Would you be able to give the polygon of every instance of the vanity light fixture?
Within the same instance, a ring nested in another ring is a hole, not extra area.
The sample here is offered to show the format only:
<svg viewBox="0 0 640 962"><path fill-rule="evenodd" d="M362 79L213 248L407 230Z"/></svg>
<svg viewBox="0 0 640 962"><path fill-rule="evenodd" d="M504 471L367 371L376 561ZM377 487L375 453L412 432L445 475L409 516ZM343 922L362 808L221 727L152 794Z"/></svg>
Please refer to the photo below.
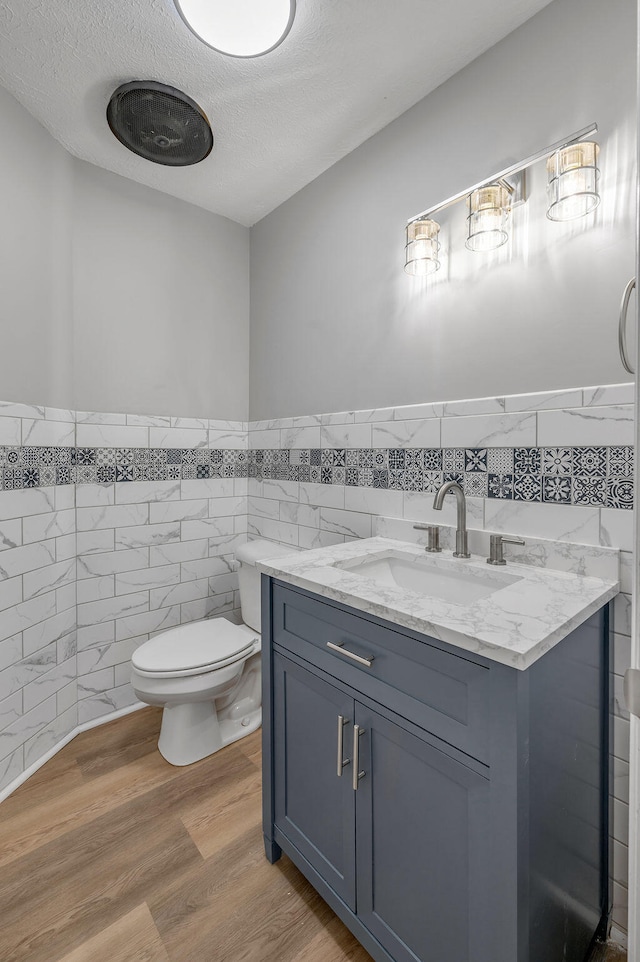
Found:
<svg viewBox="0 0 640 962"><path fill-rule="evenodd" d="M598 190L598 144L585 138L598 130L594 123L506 168L412 217L406 226L406 247L405 272L414 275L426 275L437 271L441 265L438 256L440 247L437 237L441 225L432 218L437 213L464 200L468 205L466 248L470 250L482 252L497 249L508 240L508 224L511 211L525 201L525 179L527 168L546 158L549 175L548 187L550 202L547 217L553 221L567 220L582 216L594 210L600 202Z"/></svg>
<svg viewBox="0 0 640 962"><path fill-rule="evenodd" d="M435 221L428 218L419 218L407 224L406 233L406 245L405 270L408 274L422 276L434 273L440 268L440 261L437 255L441 247L437 237L441 226Z"/></svg>
<svg viewBox="0 0 640 962"><path fill-rule="evenodd" d="M554 152L547 160L547 169L549 177L548 190L550 205L547 211L547 217L554 221L566 221L584 216L594 210L600 202L600 196L598 191L599 169L597 165L599 150L599 145L591 140L571 144Z"/></svg>
<svg viewBox="0 0 640 962"><path fill-rule="evenodd" d="M296 10L296 0L174 0L177 10L189 29L202 41L217 52L238 58L252 58L261 56L274 50L287 36L292 26Z"/></svg>
<svg viewBox="0 0 640 962"><path fill-rule="evenodd" d="M507 228L510 209L510 196L513 190L504 183L495 183L475 189L469 196L468 201L469 214L467 219L468 229L468 235L465 245L469 250L483 252L497 249L507 242L508 238Z"/></svg>

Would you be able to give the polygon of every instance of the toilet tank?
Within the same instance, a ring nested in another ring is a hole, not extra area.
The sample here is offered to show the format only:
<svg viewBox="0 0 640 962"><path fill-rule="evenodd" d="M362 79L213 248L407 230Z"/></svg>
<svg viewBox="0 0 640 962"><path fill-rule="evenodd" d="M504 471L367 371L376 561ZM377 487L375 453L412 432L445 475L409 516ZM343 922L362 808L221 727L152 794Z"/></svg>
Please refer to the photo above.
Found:
<svg viewBox="0 0 640 962"><path fill-rule="evenodd" d="M239 577L239 584L242 618L245 624L256 631L261 632L261 573L256 567L256 562L297 553L300 549L294 546L287 546L259 538L238 547L236 551L236 558L240 562Z"/></svg>

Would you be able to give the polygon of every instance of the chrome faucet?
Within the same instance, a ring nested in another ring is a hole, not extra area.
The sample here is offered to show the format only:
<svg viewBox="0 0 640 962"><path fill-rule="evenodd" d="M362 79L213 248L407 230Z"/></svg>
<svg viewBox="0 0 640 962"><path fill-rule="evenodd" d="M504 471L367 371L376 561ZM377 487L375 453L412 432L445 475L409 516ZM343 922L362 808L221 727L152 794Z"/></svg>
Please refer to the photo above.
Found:
<svg viewBox="0 0 640 962"><path fill-rule="evenodd" d="M456 497L457 513L456 544L456 549L452 555L457 558L467 559L471 557L468 548L468 537L466 525L466 502L464 492L461 486L455 481L448 481L443 484L436 493L433 504L434 510L441 510L443 506L444 498L449 491L453 491Z"/></svg>

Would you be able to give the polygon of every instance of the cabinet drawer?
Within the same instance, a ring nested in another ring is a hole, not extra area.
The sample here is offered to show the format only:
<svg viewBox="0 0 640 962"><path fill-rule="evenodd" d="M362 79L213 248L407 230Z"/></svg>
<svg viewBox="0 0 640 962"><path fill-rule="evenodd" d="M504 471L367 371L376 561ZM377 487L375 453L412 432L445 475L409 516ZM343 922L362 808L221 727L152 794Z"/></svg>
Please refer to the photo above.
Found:
<svg viewBox="0 0 640 962"><path fill-rule="evenodd" d="M359 692L380 703L480 761L488 762L488 720L490 716L490 668L443 650L427 638L419 640L399 629L377 623L360 614L348 611L273 581L272 594L272 643L305 659ZM354 661L347 652L364 660ZM345 649L344 653L328 645Z"/></svg>

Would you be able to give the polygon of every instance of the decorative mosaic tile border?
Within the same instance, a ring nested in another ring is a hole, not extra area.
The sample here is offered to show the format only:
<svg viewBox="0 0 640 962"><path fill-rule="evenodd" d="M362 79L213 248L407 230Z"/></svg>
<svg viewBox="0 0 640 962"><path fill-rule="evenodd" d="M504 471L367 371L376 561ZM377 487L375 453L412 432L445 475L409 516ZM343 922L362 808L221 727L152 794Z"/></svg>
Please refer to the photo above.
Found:
<svg viewBox="0 0 640 962"><path fill-rule="evenodd" d="M454 448L352 448L288 449L152 448L0 447L0 491L53 485L242 477L308 482L434 493L445 480L458 480L468 496L518 501L599 506L632 510L634 453L632 446Z"/></svg>

